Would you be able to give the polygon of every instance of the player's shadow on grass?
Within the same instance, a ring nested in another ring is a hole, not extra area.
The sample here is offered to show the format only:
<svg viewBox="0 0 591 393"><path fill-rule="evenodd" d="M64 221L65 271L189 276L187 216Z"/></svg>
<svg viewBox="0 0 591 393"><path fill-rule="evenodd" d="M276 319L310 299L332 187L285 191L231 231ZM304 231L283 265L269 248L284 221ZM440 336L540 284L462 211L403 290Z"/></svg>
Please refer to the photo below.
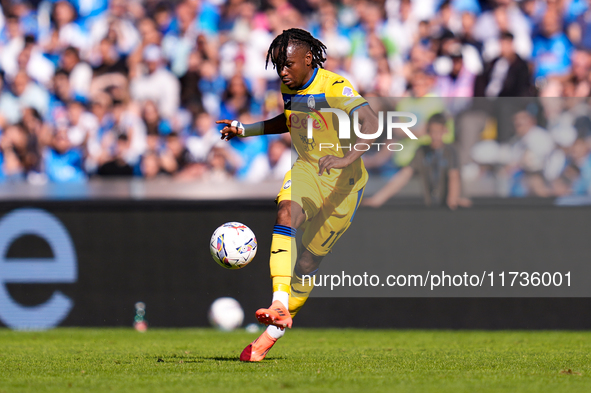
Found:
<svg viewBox="0 0 591 393"><path fill-rule="evenodd" d="M156 362L171 363L203 363L207 361L234 362L240 362L239 356L219 356L215 357L209 356L194 356L188 357L174 356L172 357L161 357L157 358ZM285 357L267 357L265 360L269 361L278 360L285 360Z"/></svg>
<svg viewBox="0 0 591 393"><path fill-rule="evenodd" d="M218 357L202 357L199 359L208 360L220 361L233 362L240 362L239 356L222 356ZM268 361L277 360L283 360L286 358L284 357L267 357L264 359Z"/></svg>
<svg viewBox="0 0 591 393"><path fill-rule="evenodd" d="M240 361L239 356L220 356L218 357L202 357L202 359L207 360L221 361L232 362L238 362Z"/></svg>
<svg viewBox="0 0 591 393"><path fill-rule="evenodd" d="M167 357L165 358L161 357L157 359L157 362L172 363L180 363L178 362L187 363L203 363L207 361L234 361L239 362L239 356L233 357L229 356L223 357L209 357L203 356L181 357L174 357Z"/></svg>

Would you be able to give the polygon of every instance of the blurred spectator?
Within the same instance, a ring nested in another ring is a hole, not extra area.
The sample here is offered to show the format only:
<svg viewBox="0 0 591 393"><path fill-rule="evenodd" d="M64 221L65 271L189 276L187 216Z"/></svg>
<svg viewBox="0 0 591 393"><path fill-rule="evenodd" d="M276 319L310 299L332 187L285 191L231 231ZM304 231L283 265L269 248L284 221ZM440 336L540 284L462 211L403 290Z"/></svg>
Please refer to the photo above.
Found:
<svg viewBox="0 0 591 393"><path fill-rule="evenodd" d="M565 84L564 96L571 97L583 97L591 95L591 85L589 79L591 68L591 54L586 50L577 49L572 54L572 71L570 81Z"/></svg>
<svg viewBox="0 0 591 393"><path fill-rule="evenodd" d="M199 86L201 78L200 69L203 61L200 54L196 52L193 52L189 55L187 72L180 78L181 92L181 105L190 110L201 110L203 106L202 101L202 95Z"/></svg>
<svg viewBox="0 0 591 393"><path fill-rule="evenodd" d="M458 159L456 151L452 146L444 144L443 137L446 132L446 117L441 114L435 114L428 119L427 131L431 139L430 145L419 147L411 163L402 169L380 190L371 197L364 200L362 204L366 206L378 207L382 205L390 198L400 191L410 180L414 173L418 173L422 179L424 200L427 206L442 206L446 205L454 211L458 206L470 206L470 201L461 197L461 183Z"/></svg>
<svg viewBox="0 0 591 393"><path fill-rule="evenodd" d="M171 5L166 2L159 2L156 6L154 13L154 18L153 18L157 25L159 31L164 35L170 31L172 27L173 17L171 10Z"/></svg>
<svg viewBox="0 0 591 393"><path fill-rule="evenodd" d="M357 88L363 90L367 90L376 74L376 63L372 61L385 57L390 60L396 49L395 45L387 32L384 17L384 11L377 3L371 2L363 2L363 7L360 14L360 25L350 33L351 45L351 63L349 69L358 84Z"/></svg>
<svg viewBox="0 0 591 393"><path fill-rule="evenodd" d="M44 170L50 181L60 183L77 183L86 181L86 176L83 169L83 153L78 149L73 147L69 140L66 129L59 129L54 135L50 146L45 149L43 156L43 160Z"/></svg>
<svg viewBox="0 0 591 393"><path fill-rule="evenodd" d="M2 151L3 161L3 166L2 171L4 179L10 181L14 181L23 180L29 170L38 169L38 164L39 158L35 149L35 138L29 135L25 129L20 125L11 125L5 129L0 143L0 147Z"/></svg>
<svg viewBox="0 0 591 393"><path fill-rule="evenodd" d="M152 100L157 104L159 112L165 119L171 119L175 114L179 107L180 102L180 85L178 79L169 71L163 66L161 49L155 45L149 45L144 49L143 58L146 66L147 74L142 76L137 76L131 81L130 90L132 98L141 102L148 100Z"/></svg>
<svg viewBox="0 0 591 393"><path fill-rule="evenodd" d="M55 69L53 63L46 58L36 44L34 36L29 35L24 37L20 36L5 47L0 58L1 66L9 80L13 79L18 71L22 69L26 71L30 78L45 86L49 86Z"/></svg>
<svg viewBox="0 0 591 393"><path fill-rule="evenodd" d="M61 117L65 116L65 109L66 103L72 99L73 95L71 94L68 73L63 70L57 70L52 79L52 84L49 99L48 110L46 116L47 119L54 122Z"/></svg>
<svg viewBox="0 0 591 393"><path fill-rule="evenodd" d="M219 117L231 119L237 118L240 113L248 112L258 114L258 106L249 90L243 77L237 74L232 77L228 82L226 89L223 94Z"/></svg>
<svg viewBox="0 0 591 393"><path fill-rule="evenodd" d="M158 153L149 149L143 156L141 162L140 168L142 176L148 180L154 179L158 177L167 176L170 174L162 168L160 162L160 157Z"/></svg>
<svg viewBox="0 0 591 393"><path fill-rule="evenodd" d="M591 50L591 8L587 7L585 11L577 17L573 23L568 26L568 37L573 44L585 50Z"/></svg>
<svg viewBox="0 0 591 393"><path fill-rule="evenodd" d="M207 176L207 180L214 182L220 183L228 181L232 178L231 166L230 161L228 158L228 151L222 147L214 147L211 151L208 157L208 163L210 168L209 172Z"/></svg>
<svg viewBox="0 0 591 393"><path fill-rule="evenodd" d="M239 180L244 180L248 174L251 164L261 155L267 155L267 138L233 138L229 143L230 147L225 150L225 158L234 173ZM238 120L244 124L254 123L252 115L248 111L244 111L237 116Z"/></svg>
<svg viewBox="0 0 591 393"><path fill-rule="evenodd" d="M212 117L208 112L201 112L196 116L194 124L194 131L187 139L186 144L191 154L198 162L202 162L206 161L208 155L213 146L220 143L220 134Z"/></svg>
<svg viewBox="0 0 591 393"><path fill-rule="evenodd" d="M89 47L89 42L87 34L84 31L76 22L77 14L72 4L64 0L59 0L53 4L53 8L51 16L52 26L51 30L44 34L40 35L41 44L45 52L54 57L58 55L68 46L74 47L82 51L86 51Z"/></svg>
<svg viewBox="0 0 591 393"><path fill-rule="evenodd" d="M144 105L142 118L146 126L146 130L148 134L153 134L166 135L170 134L172 130L170 122L164 119L161 119L159 114L156 105L153 101L146 101Z"/></svg>
<svg viewBox="0 0 591 393"><path fill-rule="evenodd" d="M188 149L184 145L178 134L171 132L166 138L165 146L160 155L161 161L161 166L163 170L170 174L175 174L181 172L193 162L193 159Z"/></svg>
<svg viewBox="0 0 591 393"><path fill-rule="evenodd" d="M534 77L536 81L539 78L558 77L565 76L569 73L571 64L570 57L573 48L565 33L562 30L560 15L557 12L555 8L549 8L542 21L540 27L540 32L534 37L532 58L534 65Z"/></svg>
<svg viewBox="0 0 591 393"><path fill-rule="evenodd" d="M139 34L131 19L127 14L126 4L126 0L109 0L109 6L107 11L100 14L100 16L92 23L92 27L90 31L90 45L95 46L102 42L105 38L111 42L114 43L117 54L124 55L130 53L140 40Z"/></svg>
<svg viewBox="0 0 591 393"><path fill-rule="evenodd" d="M510 31L515 37L514 44L516 53L525 59L529 59L532 51L531 30L531 26L527 19L514 0L493 0L494 8L481 14L477 20L474 29L474 38L483 43L483 57L487 62L499 56L500 48L499 39L501 31Z"/></svg>
<svg viewBox="0 0 591 393"><path fill-rule="evenodd" d="M215 65L212 61L202 61L200 72L199 89L203 95L203 106L206 111L217 117L220 115L220 111L221 97L224 91L225 82L219 73Z"/></svg>
<svg viewBox="0 0 591 393"><path fill-rule="evenodd" d="M61 68L69 75L69 85L72 96L84 97L84 98L88 97L93 74L92 69L88 63L81 61L79 51L77 48L70 46L64 50L60 60Z"/></svg>
<svg viewBox="0 0 591 393"><path fill-rule="evenodd" d="M591 183L591 156L588 142L581 138L580 138L575 141L570 150L568 158L564 169L559 179L566 191L559 194L563 195L572 193L575 195L587 195L590 193Z"/></svg>
<svg viewBox="0 0 591 393"><path fill-rule="evenodd" d="M126 134L120 134L117 139L114 157L113 159L101 165L98 169L97 174L100 176L117 176L115 177L129 176L133 176L133 168L126 160L130 146L130 142Z"/></svg>
<svg viewBox="0 0 591 393"><path fill-rule="evenodd" d="M124 159L130 166L134 166L138 163L141 156L146 151L147 141L147 134L145 124L135 111L132 105L125 101L118 100L113 103L113 119L114 123L113 128L107 137L111 139L116 138L120 135L126 135L129 142L129 146L124 152Z"/></svg>
<svg viewBox="0 0 591 393"><path fill-rule="evenodd" d="M474 94L474 87L475 75L465 68L464 64L461 46L458 42L454 46L449 49L448 55L451 60L451 70L447 75L439 76L437 79L437 85L435 89L438 96L451 98L464 97L472 97ZM453 112L457 112L457 110L449 109Z"/></svg>
<svg viewBox="0 0 591 393"><path fill-rule="evenodd" d="M290 170L292 165L290 145L284 138L277 138L269 143L268 154L259 154L250 165L248 173L245 175L244 180L250 182L259 182L265 180L282 180L286 172Z"/></svg>
<svg viewBox="0 0 591 393"><path fill-rule="evenodd" d="M536 120L532 114L526 110L523 110L514 115L514 125L516 133L515 137L509 143L510 149L510 153L508 165L506 169L509 173L511 177L510 195L515 196L524 196L528 195L543 196L548 196L550 192L546 184L543 176L543 172L549 157L554 147L554 143L551 137L547 131L536 124Z"/></svg>
<svg viewBox="0 0 591 393"><path fill-rule="evenodd" d="M399 4L398 17L396 18L390 18L388 22L388 33L392 36L395 41L398 56L402 59L406 59L408 56L411 48L418 38L418 32L419 22L414 14L411 0L400 0Z"/></svg>
<svg viewBox="0 0 591 393"><path fill-rule="evenodd" d="M164 37L162 43L162 47L164 55L170 62L172 72L178 76L184 75L187 71L188 57L195 45L198 34L198 25L195 23L196 11L195 7L187 1L177 4L175 12L175 22L174 26Z"/></svg>
<svg viewBox="0 0 591 393"><path fill-rule="evenodd" d="M67 117L68 137L73 146L79 147L83 148L92 144L97 137L98 126L99 126L96 116L88 112L82 102L73 100L68 103L67 108Z"/></svg>
<svg viewBox="0 0 591 393"><path fill-rule="evenodd" d="M514 97L531 96L532 92L531 79L528 64L514 51L514 38L512 33L508 32L501 32L500 45L501 51L500 56L496 58L486 65L483 73L478 77L475 87L475 96L500 97Z"/></svg>
<svg viewBox="0 0 591 393"><path fill-rule="evenodd" d="M110 38L106 37L102 39L98 45L98 53L96 54L93 66L93 77L99 77L107 74L116 73L127 75L129 72L126 60L126 57L120 54L114 44L114 41Z"/></svg>
<svg viewBox="0 0 591 393"><path fill-rule="evenodd" d="M13 15L18 18L20 27L24 35L38 36L38 20L36 10L33 8L32 3L26 0L12 0L14 1L4 3L7 7L6 11L8 15Z"/></svg>
<svg viewBox="0 0 591 393"><path fill-rule="evenodd" d="M475 26L477 17L475 13L467 10L462 13L461 21L462 27L460 32L459 37L463 45L469 45L473 47L477 50L479 54L482 53L483 45L481 41L475 38L474 33Z"/></svg>
<svg viewBox="0 0 591 393"><path fill-rule="evenodd" d="M4 91L0 96L0 114L8 124L13 124L19 121L22 117L22 110L27 107L33 107L44 116L47 111L49 103L49 95L46 90L32 81L23 69L16 74L12 83L10 91Z"/></svg>
<svg viewBox="0 0 591 393"><path fill-rule="evenodd" d="M336 6L331 3L327 2L319 6L320 25L318 31L315 36L323 42L327 47L327 52L328 54L337 58L342 58L348 56L351 50L351 44L348 38L343 33L342 29L338 23L338 18Z"/></svg>
<svg viewBox="0 0 591 393"><path fill-rule="evenodd" d="M2 62L4 65L5 59L3 58L16 58L16 56L22 47L24 36L18 16L10 13L6 18L4 27L3 27L1 35L3 47L3 52L7 52L2 54Z"/></svg>

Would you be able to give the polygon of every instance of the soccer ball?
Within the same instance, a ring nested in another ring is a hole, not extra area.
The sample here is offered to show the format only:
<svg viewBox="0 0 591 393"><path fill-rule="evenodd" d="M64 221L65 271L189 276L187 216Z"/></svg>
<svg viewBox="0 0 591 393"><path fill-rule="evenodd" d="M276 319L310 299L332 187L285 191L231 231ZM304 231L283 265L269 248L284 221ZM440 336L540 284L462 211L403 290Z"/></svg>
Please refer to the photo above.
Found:
<svg viewBox="0 0 591 393"><path fill-rule="evenodd" d="M243 224L238 222L228 222L217 228L212 235L210 242L210 251L213 258L220 266L229 269L239 269L249 264L256 255L257 247L256 237L250 228Z"/></svg>
<svg viewBox="0 0 591 393"><path fill-rule="evenodd" d="M244 317L244 312L238 301L229 297L223 297L214 301L211 306L208 314L210 323L215 327L225 331L232 331L242 324Z"/></svg>

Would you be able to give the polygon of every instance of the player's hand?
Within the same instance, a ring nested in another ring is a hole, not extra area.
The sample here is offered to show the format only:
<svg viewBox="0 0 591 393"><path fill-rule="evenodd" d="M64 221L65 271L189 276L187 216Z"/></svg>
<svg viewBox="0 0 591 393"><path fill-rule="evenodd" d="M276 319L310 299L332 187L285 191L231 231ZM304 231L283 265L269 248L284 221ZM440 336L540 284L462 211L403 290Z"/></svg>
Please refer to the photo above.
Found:
<svg viewBox="0 0 591 393"><path fill-rule="evenodd" d="M447 199L447 203L448 207L452 210L456 210L458 206L458 202L457 198L449 197Z"/></svg>
<svg viewBox="0 0 591 393"><path fill-rule="evenodd" d="M364 198L361 203L362 206L377 208L381 207L383 204L383 202L377 198L375 197L371 197L367 198Z"/></svg>
<svg viewBox="0 0 591 393"><path fill-rule="evenodd" d="M339 157L329 155L319 158L319 171L318 175L321 177L326 169L327 174L330 175L330 169L334 168L339 169L344 168L349 165L348 159L344 157Z"/></svg>
<svg viewBox="0 0 591 393"><path fill-rule="evenodd" d="M469 199L460 197L458 200L458 206L465 208L468 208L472 206L472 201Z"/></svg>
<svg viewBox="0 0 591 393"><path fill-rule="evenodd" d="M231 120L223 119L224 120L219 120L215 122L218 124L226 124L226 126L221 130L220 131L221 135L221 139L224 140L228 141L236 136L244 134L243 133L243 129L237 128L239 127L231 126L232 122Z"/></svg>

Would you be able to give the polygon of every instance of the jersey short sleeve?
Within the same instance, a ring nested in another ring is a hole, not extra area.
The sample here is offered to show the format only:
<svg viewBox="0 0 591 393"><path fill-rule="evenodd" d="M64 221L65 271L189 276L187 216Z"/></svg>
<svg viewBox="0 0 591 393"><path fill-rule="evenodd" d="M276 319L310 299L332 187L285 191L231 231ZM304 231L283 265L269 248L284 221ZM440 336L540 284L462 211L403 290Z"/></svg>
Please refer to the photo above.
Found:
<svg viewBox="0 0 591 393"><path fill-rule="evenodd" d="M367 101L356 91L347 79L338 76L329 81L325 91L325 96L330 107L340 109L344 111L349 115L351 115L353 111L364 105L368 105Z"/></svg>

